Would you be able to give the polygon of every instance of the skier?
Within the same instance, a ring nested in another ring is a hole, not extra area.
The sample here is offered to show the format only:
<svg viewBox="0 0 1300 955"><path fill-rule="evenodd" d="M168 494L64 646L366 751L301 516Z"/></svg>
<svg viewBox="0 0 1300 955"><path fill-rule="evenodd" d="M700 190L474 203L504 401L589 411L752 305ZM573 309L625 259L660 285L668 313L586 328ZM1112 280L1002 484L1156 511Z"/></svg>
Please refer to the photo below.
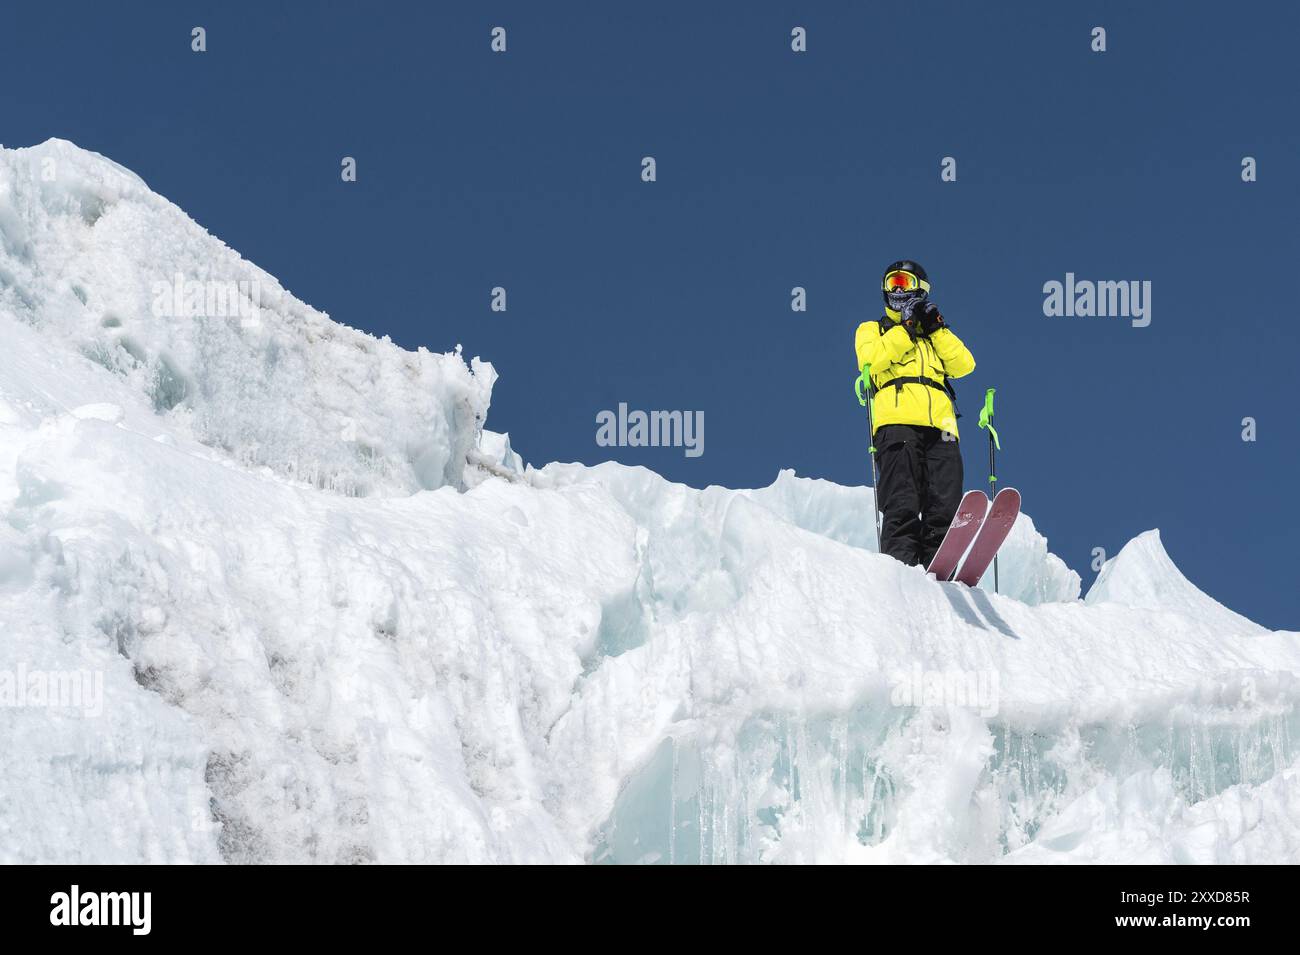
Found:
<svg viewBox="0 0 1300 955"><path fill-rule="evenodd" d="M959 442L955 393L948 379L967 375L976 367L973 355L947 325L944 317L928 296L931 287L925 270L912 260L895 261L885 271L881 286L887 313L879 320L861 323L854 340L859 371L870 365L874 435L878 472L876 491L878 508L883 515L881 551L907 564L929 565L946 532L963 494L963 468Z"/></svg>

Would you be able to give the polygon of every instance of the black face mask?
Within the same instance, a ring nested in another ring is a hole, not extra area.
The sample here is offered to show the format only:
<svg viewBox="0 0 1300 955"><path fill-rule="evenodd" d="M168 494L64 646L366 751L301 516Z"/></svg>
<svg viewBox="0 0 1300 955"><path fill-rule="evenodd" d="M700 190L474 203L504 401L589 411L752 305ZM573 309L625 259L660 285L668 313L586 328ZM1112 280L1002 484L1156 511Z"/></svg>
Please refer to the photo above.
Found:
<svg viewBox="0 0 1300 955"><path fill-rule="evenodd" d="M900 313L905 318L912 307L925 298L926 292L920 289L902 291L884 292L885 304L891 309Z"/></svg>

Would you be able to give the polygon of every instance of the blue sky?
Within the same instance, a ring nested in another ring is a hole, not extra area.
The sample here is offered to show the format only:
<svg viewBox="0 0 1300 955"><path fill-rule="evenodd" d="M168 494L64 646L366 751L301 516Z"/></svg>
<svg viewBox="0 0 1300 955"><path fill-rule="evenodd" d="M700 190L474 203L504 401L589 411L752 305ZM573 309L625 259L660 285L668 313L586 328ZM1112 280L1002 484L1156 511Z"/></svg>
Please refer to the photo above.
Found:
<svg viewBox="0 0 1300 955"><path fill-rule="evenodd" d="M1300 351L1293 296L1297 241L1296 11L1278 4L1123 3L673 3L646 5L591 3L50 3L10 8L0 38L0 142L13 147L59 136L118 160L316 308L406 346L481 354L500 371L490 419L530 461L619 459L694 485L763 486L782 468L849 484L867 481L865 420L851 393L855 325L879 314L879 271L897 257L917 258L932 274L933 297L976 355L979 368L960 384L968 487L981 484L987 447L973 415L985 388L998 387L1001 470L1055 550L1090 583L1093 547L1115 553L1132 535L1160 526L1166 547L1188 577L1226 604L1272 627L1300 628L1296 572L1296 357ZM597 447L595 415L622 402L634 408L705 411L705 453ZM1139 330L1120 318L1045 318L1042 285L1069 272L1086 279L1152 281L1152 324ZM1257 157L1259 182L1240 182L1241 157ZM808 29L808 53L790 52L791 27ZM342 156L357 157L359 182L339 180ZM208 53L190 52L192 26L208 29ZM507 28L508 53L491 53L489 30ZM957 158L958 182L939 181L941 157ZM808 289L808 312L789 310L790 288ZM489 310L491 287L507 288L508 312ZM658 182L640 181L640 159L656 157ZM1107 28L1107 53L1090 51L1090 30ZM1257 419L1258 441L1241 441L1243 417Z"/></svg>

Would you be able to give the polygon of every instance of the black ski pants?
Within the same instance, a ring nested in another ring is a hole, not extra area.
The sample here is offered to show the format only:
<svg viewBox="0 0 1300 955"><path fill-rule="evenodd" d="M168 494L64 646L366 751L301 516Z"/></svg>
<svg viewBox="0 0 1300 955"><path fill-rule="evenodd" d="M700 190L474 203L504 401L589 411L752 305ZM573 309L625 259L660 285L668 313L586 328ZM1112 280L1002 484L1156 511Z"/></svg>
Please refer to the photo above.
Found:
<svg viewBox="0 0 1300 955"><path fill-rule="evenodd" d="M927 566L937 550L956 511L963 493L963 465L958 441L935 427L892 424L878 427L874 440L878 467L877 498L883 517L881 551L907 564Z"/></svg>

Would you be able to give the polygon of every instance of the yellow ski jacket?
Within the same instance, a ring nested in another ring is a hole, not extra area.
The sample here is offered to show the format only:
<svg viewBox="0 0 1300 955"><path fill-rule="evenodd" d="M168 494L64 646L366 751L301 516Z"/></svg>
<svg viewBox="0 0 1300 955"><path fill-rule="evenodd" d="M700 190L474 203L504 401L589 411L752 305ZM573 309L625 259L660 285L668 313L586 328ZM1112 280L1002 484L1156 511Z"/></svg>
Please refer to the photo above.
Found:
<svg viewBox="0 0 1300 955"><path fill-rule="evenodd" d="M903 424L935 427L959 437L955 409L945 387L947 379L964 377L975 368L975 361L970 351L949 328L941 328L928 337L917 337L914 342L902 325L890 324L882 335L880 320L861 323L854 338L859 371L869 364L875 394L872 411L875 429L890 424Z"/></svg>

